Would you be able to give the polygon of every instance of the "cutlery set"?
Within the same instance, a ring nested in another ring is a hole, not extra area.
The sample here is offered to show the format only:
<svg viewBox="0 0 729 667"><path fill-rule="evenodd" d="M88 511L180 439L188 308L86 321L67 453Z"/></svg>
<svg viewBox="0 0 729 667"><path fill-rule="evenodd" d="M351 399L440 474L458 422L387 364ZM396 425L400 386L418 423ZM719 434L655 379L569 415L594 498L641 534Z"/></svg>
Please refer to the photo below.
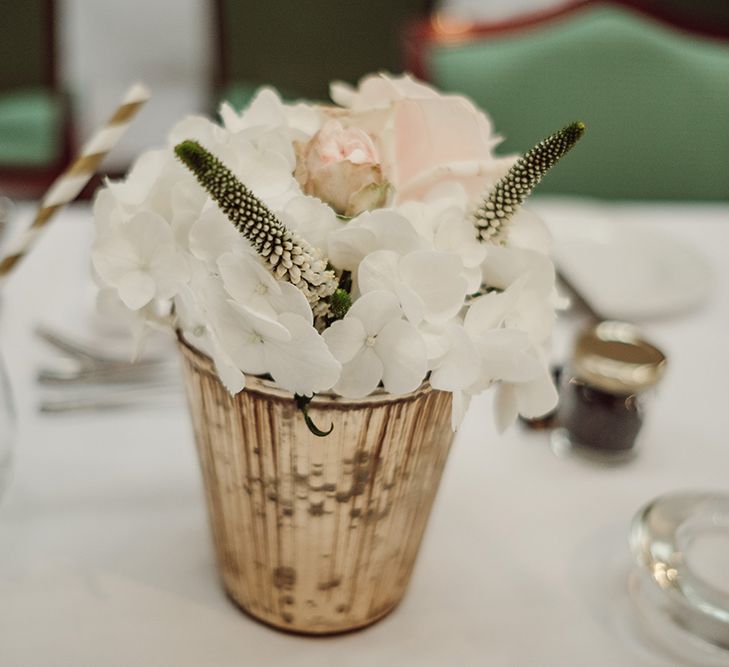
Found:
<svg viewBox="0 0 729 667"><path fill-rule="evenodd" d="M83 411L91 412L151 406L179 405L182 397L178 365L173 361L160 358L150 358L133 363L107 353L41 324L35 331L37 337L61 354L50 365L40 368L36 380L43 390L38 409L43 413L65 413Z"/></svg>

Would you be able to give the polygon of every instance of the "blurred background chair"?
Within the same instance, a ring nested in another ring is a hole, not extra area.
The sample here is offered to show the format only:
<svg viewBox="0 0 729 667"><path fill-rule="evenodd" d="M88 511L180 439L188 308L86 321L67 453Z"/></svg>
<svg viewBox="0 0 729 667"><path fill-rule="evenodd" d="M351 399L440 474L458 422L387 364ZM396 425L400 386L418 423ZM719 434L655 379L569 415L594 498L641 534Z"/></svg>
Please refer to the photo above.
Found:
<svg viewBox="0 0 729 667"><path fill-rule="evenodd" d="M2 2L2 56L0 60L0 189L7 194L23 196L39 196L68 159L71 134L68 98L59 90L56 54L56 9L53 0L24 0L20 2Z"/></svg>
<svg viewBox="0 0 729 667"><path fill-rule="evenodd" d="M364 2L344 2L328 0L309 0L304 3L293 3L289 0L216 0L215 36L214 43L217 49L216 90L220 99L228 99L237 109L246 104L255 90L262 84L273 84L288 98L328 99L328 84L333 79L355 82L366 73L379 70L401 71L404 65L401 36L407 24L417 18L427 16L432 8L433 0L368 0Z"/></svg>
<svg viewBox="0 0 729 667"><path fill-rule="evenodd" d="M584 119L589 130L579 149L546 179L540 191L632 199L729 199L729 3L722 0L618 2L594 2L587 0L502 23L477 24L454 21L440 14L412 28L407 38L409 68L443 89L467 94L491 114L497 131L508 138L500 147L501 152L523 152L537 140L574 119Z"/></svg>
<svg viewBox="0 0 729 667"><path fill-rule="evenodd" d="M257 87L270 82L290 98L327 99L330 79L356 82L364 73L383 69L399 72L406 68L446 89L470 95L492 115L497 130L507 138L501 152L523 151L545 134L577 117L585 119L590 132L574 155L545 180L541 190L616 198L719 199L729 197L729 2L725 0L582 0L565 5L558 0L373 0L361 2L266 0L127 0L123 5L109 0L25 0L18 2L3 1L2 54L0 61L0 191L36 197L68 158L72 135L68 90L74 92L73 134L82 139L104 121L122 93L134 79L144 79L155 93L150 104L103 170L121 175L140 151L164 143L167 130L183 113L214 112L223 97L242 108Z"/></svg>

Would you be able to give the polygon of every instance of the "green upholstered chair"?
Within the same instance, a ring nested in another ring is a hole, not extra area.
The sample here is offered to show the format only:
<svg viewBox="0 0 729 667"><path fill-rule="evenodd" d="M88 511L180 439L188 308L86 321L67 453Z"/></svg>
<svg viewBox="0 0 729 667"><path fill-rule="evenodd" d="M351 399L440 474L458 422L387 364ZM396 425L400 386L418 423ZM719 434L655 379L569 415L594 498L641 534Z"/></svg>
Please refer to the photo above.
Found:
<svg viewBox="0 0 729 667"><path fill-rule="evenodd" d="M65 162L68 149L67 100L58 90L55 66L55 18L54 3L48 0L23 0L23 2L4 3L2 15L3 56L0 60L0 188L10 192L31 195L38 194Z"/></svg>
<svg viewBox="0 0 729 667"><path fill-rule="evenodd" d="M401 43L402 30L409 21L427 14L432 3L428 0L308 0L301 2L286 0L216 0L216 15L218 57L216 77L217 94L240 108L260 85L273 84L288 98L328 99L328 83L333 79L355 82L364 74L378 70L401 70L403 66Z"/></svg>
<svg viewBox="0 0 729 667"><path fill-rule="evenodd" d="M580 146L540 185L540 192L571 193L609 198L714 200L729 199L729 41L679 29L646 13L613 4L584 3L566 12L502 29L468 30L460 36L431 34L424 39L421 33L415 61L426 77L443 89L465 93L491 114L497 130L507 138L499 150L505 152L523 152L537 140L570 121L582 118L589 129Z"/></svg>

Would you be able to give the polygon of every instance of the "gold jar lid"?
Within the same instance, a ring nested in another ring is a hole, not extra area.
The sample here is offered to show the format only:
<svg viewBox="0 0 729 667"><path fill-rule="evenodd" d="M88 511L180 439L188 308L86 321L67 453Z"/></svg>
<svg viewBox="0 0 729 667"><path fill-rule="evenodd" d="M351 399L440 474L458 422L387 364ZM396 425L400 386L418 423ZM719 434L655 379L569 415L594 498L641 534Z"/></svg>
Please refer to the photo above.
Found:
<svg viewBox="0 0 729 667"><path fill-rule="evenodd" d="M603 321L589 328L579 335L576 342L572 360L574 373L578 379L605 391L623 395L638 393L655 385L661 378L665 370L666 358L663 352L643 338L635 326L627 323L612 321Z"/></svg>

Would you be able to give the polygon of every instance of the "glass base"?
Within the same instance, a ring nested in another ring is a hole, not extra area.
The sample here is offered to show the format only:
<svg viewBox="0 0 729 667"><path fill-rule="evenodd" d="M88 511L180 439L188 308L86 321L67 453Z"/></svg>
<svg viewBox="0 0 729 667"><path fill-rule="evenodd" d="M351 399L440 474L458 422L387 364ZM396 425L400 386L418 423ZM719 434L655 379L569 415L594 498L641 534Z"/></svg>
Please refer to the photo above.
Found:
<svg viewBox="0 0 729 667"><path fill-rule="evenodd" d="M636 458L637 452L635 448L620 450L611 450L598 448L581 442L572 437L569 431L564 428L555 428L550 435L550 445L553 452L559 458L577 457L597 463L607 465L621 465L630 462Z"/></svg>
<svg viewBox="0 0 729 667"><path fill-rule="evenodd" d="M656 647L689 664L699 667L726 667L729 663L729 649L705 640L690 631L685 624L658 600L654 588L654 584L643 571L637 569L629 575L628 586L630 597L637 612L641 628Z"/></svg>
<svg viewBox="0 0 729 667"><path fill-rule="evenodd" d="M0 502L3 497L8 485L9 485L11 468L11 461L9 457L3 460L0 460Z"/></svg>
<svg viewBox="0 0 729 667"><path fill-rule="evenodd" d="M729 665L729 582L725 565L729 556L729 495L721 493L682 492L665 495L654 500L636 514L631 528L630 545L638 566L630 579L630 593L646 627L662 645L696 665Z"/></svg>

